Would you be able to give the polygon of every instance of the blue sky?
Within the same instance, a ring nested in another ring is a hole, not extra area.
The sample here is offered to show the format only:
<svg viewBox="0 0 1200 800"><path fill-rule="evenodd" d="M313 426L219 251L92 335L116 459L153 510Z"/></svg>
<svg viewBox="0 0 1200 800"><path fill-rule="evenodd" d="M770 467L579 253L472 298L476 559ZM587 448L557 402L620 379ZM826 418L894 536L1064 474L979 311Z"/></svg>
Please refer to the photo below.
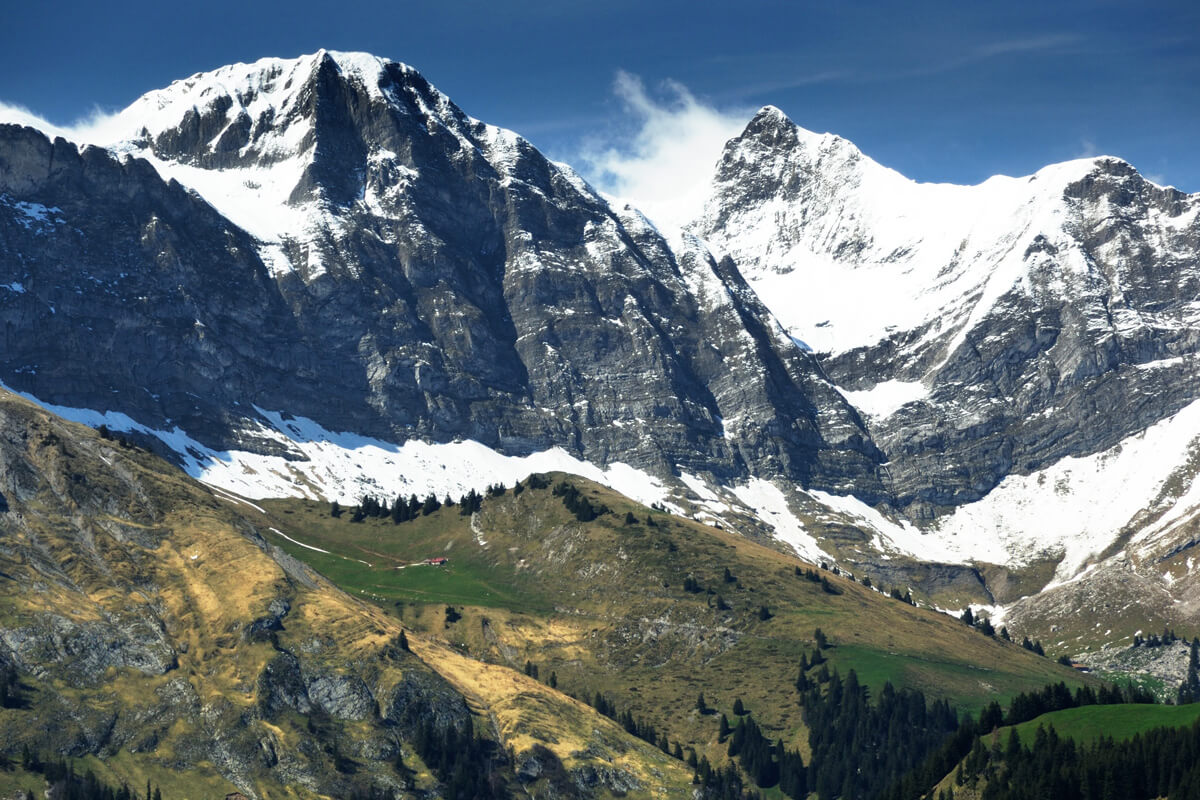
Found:
<svg viewBox="0 0 1200 800"><path fill-rule="evenodd" d="M676 129L694 119L713 122L710 138L766 103L775 104L806 129L839 133L877 160L915 179L975 183L997 173L1026 174L1048 163L1101 152L1127 158L1148 177L1200 192L1200 5L1193 2L1004 2L815 3L744 0L738 3L533 0L522 2L267 2L214 0L186 5L163 2L70 2L6 4L0 42L0 102L21 105L58 124L69 123L95 109L116 110L146 91L195 72L266 56L293 56L323 48L368 51L413 64L471 114L522 133L553 157L574 162L595 178L598 153L620 153L646 145L646 117L656 110L677 114ZM695 141L696 159L716 160L704 155L714 144Z"/></svg>

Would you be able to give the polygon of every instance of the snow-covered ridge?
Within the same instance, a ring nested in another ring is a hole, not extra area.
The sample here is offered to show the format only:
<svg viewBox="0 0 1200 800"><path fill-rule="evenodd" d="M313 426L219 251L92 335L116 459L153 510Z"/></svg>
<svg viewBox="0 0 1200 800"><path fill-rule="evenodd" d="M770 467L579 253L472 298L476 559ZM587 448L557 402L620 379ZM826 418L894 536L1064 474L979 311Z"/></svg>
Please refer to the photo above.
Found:
<svg viewBox="0 0 1200 800"><path fill-rule="evenodd" d="M1156 539L1200 509L1200 477L1195 468L1186 466L1200 449L1200 403L1199 399L1175 415L1101 453L1079 458L1066 458L1045 469L1026 475L1011 475L982 500L962 506L927 532L892 520L853 497L811 492L819 501L875 534L874 545L882 552L900 553L930 562L1024 565L1040 558L1061 558L1054 580L1057 584L1077 576L1092 558L1102 553L1128 528L1135 532L1134 543ZM1137 533L1139 517L1149 513L1150 524Z"/></svg>
<svg viewBox="0 0 1200 800"><path fill-rule="evenodd" d="M407 73L416 72L410 67L365 53L329 51L322 49L315 53L291 59L266 58L250 63L237 63L175 81L165 88L148 92L109 120L90 143L118 149L131 149L136 141L179 127L190 112L221 103L230 103L225 113L231 124L244 114L253 125L271 125L275 120L284 118L300 97L300 89L325 59L331 61L343 75L357 79L373 98L387 99L379 80L390 64ZM278 142L281 156L293 155L287 140ZM306 131L289 131L293 137L300 138ZM219 139L222 131L212 138L215 144Z"/></svg>
<svg viewBox="0 0 1200 800"><path fill-rule="evenodd" d="M323 50L294 59L267 58L199 73L142 96L118 114L69 131L41 124L44 133L106 148L118 156L146 158L165 179L173 179L197 193L223 216L258 240L258 254L275 277L296 273L309 283L327 271L322 251L343 238L346 218L364 212L390 223L403 217L408 228L420 227L407 196L412 185L422 179L419 165L371 140L366 160L357 169L361 190L351 207L325 201L324 187L305 180L316 159L318 142L309 107L316 74L330 65L372 104L413 120L412 134L430 136L436 131L448 132L459 141L461 152L481 155L499 174L502 188L518 182L515 171L523 157L537 151L516 133L470 118L411 67L366 53ZM566 165L552 165L564 182L596 203L600 196ZM198 128L205 131L200 141L177 153L177 141ZM36 121L23 114L17 123Z"/></svg>
<svg viewBox="0 0 1200 800"><path fill-rule="evenodd" d="M208 448L178 428L163 430L146 427L123 413L57 406L20 392L13 392L64 418L91 426L155 437L177 454L186 473L218 490L250 498L295 497L334 499L352 505L365 495L389 498L413 494L457 497L497 482L511 485L533 473L561 471L601 483L645 505L658 503L683 514L677 499L685 496L697 508L696 519L720 520L729 513L753 512L800 556L811 561L834 560L820 546L822 525L834 522L858 527L873 536L873 545L884 557L903 555L927 562L953 564L990 563L1020 567L1040 558L1061 558L1052 586L1075 579L1124 532L1132 532L1134 544L1145 549L1200 511L1200 474L1179 466L1200 452L1200 401L1110 450L1084 458L1069 458L1029 476L1011 476L982 500L962 507L928 531L894 520L852 497L793 487L799 506L778 485L756 478L730 486L716 486L685 472L677 485L625 464L593 465L556 448L524 456L506 456L473 440L437 444L412 439L401 445L351 433L329 431L313 421L261 409L256 436L277 441L295 455L290 458ZM1138 519L1150 520L1142 529L1135 526Z"/></svg>
<svg viewBox="0 0 1200 800"><path fill-rule="evenodd" d="M558 471L577 475L607 486L645 505L659 503L678 511L679 507L670 501L671 492L661 479L619 462L602 467L577 459L558 447L525 456L507 456L472 440L436 444L412 439L400 445L351 433L329 431L314 421L256 408L264 421L254 434L279 442L302 459L263 455L242 451L217 451L202 444L177 427L170 430L152 429L119 412L75 408L46 403L0 384L0 388L20 396L63 418L97 428L103 425L115 432L133 432L157 438L178 455L187 474L217 489L250 498L293 497L334 500L349 504L357 503L365 494L389 499L409 494L459 497L472 489L482 492L489 484L500 483L510 486L531 474Z"/></svg>
<svg viewBox="0 0 1200 800"><path fill-rule="evenodd" d="M997 176L975 186L915 182L863 155L854 145L836 136L815 134L791 123L778 109L767 107L751 122L743 136L729 142L718 168L703 216L691 225L718 251L732 255L745 276L792 334L818 351L836 353L877 343L894 333L932 326L931 334L968 329L1025 276L1029 245L1040 235L1048 247L1067 250L1067 267L1080 274L1088 268L1082 259L1071 259L1072 241L1065 231L1074 211L1063 195L1065 187L1096 171L1125 163L1107 156L1052 164L1026 177ZM1193 200L1174 223L1193 218L1200 203Z"/></svg>

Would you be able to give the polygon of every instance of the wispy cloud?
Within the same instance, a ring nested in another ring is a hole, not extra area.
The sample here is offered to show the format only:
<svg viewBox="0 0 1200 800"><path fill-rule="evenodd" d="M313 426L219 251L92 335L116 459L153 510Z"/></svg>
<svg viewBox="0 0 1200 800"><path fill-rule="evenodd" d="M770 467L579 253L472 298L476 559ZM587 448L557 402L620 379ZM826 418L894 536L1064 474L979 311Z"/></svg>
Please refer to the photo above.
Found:
<svg viewBox="0 0 1200 800"><path fill-rule="evenodd" d="M1088 138L1080 139L1079 148L1075 158L1091 158L1102 154L1095 142Z"/></svg>
<svg viewBox="0 0 1200 800"><path fill-rule="evenodd" d="M998 41L979 45L973 48L969 56L975 60L982 60L1003 55L1036 51L1054 50L1079 43L1083 38L1077 34L1047 34L1042 35Z"/></svg>
<svg viewBox="0 0 1200 800"><path fill-rule="evenodd" d="M805 74L799 74L792 77L784 77L777 80L740 86L716 95L722 98L738 98L750 96L757 96L806 87L833 83L850 81L855 78L855 72L848 70L833 69Z"/></svg>
<svg viewBox="0 0 1200 800"><path fill-rule="evenodd" d="M1060 51L1083 42L1082 37L1076 34L1049 34L1030 37L1002 40L975 44L956 56L886 73L877 74L875 77L882 79L902 79L931 76L955 71L964 67L1002 57L1025 53Z"/></svg>
<svg viewBox="0 0 1200 800"><path fill-rule="evenodd" d="M118 114L96 108L86 115L65 126L55 125L26 107L0 101L0 123L9 123L37 128L51 137L60 136L70 141L81 144L109 145L121 139L121 126L118 120Z"/></svg>
<svg viewBox="0 0 1200 800"><path fill-rule="evenodd" d="M583 145L576 159L585 175L600 189L636 206L659 225L677 226L693 218L700 210L711 171L726 141L739 134L752 114L752 109L720 109L699 100L682 84L675 81L665 81L656 96L651 94L640 77L623 71L615 77L613 92L621 103L624 117L607 138L594 138Z"/></svg>

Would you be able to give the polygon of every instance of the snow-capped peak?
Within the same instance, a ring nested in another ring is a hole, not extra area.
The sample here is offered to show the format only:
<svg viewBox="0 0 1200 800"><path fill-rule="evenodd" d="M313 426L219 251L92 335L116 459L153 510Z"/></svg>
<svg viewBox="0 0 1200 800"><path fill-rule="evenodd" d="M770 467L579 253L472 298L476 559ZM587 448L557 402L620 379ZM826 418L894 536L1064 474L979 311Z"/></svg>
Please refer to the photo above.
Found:
<svg viewBox="0 0 1200 800"><path fill-rule="evenodd" d="M365 53L322 50L293 59L266 58L250 63L238 63L178 80L163 89L148 92L106 123L93 143L129 153L149 148L161 157L198 162L207 157L220 157L218 166L228 166L230 159L253 146L258 159L292 155L308 131L314 100L314 81L319 81L322 70L330 70L365 91L370 100L388 100L389 74L395 77L415 75L413 68Z"/></svg>
<svg viewBox="0 0 1200 800"><path fill-rule="evenodd" d="M366 53L322 50L293 59L267 58L199 73L145 95L108 121L92 140L116 153L148 159L164 177L173 178L193 190L260 242L259 255L275 275L297 272L308 282L324 273L326 260L320 253L339 240L345 215L357 209L383 219L401 215L410 186L420 179L423 159L477 154L503 175L534 148L514 134L472 120L410 66Z"/></svg>
<svg viewBox="0 0 1200 800"><path fill-rule="evenodd" d="M975 186L919 183L873 161L847 140L828 134L815 134L794 124L781 111L767 105L756 114L739 137L729 141L716 168L704 213L690 226L720 252L729 253L792 334L820 351L837 353L874 344L898 332L921 330L933 325L934 333L961 329L1022 278L1030 245L1043 239L1062 252L1063 272L1086 271L1086 264L1071 255L1069 226L1077 210L1066 195L1069 187L1087 180L1141 180L1132 167L1116 158L1096 157L1051 165L1026 178L995 176Z"/></svg>

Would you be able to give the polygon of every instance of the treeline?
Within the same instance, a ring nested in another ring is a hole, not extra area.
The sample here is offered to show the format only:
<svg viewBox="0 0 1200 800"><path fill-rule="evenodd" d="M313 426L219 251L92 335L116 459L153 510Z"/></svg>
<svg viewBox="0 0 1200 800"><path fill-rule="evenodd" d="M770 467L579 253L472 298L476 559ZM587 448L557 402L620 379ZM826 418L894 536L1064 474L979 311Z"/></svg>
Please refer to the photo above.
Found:
<svg viewBox="0 0 1200 800"><path fill-rule="evenodd" d="M906 689L896 690L890 682L885 684L875 704L870 703L868 689L859 683L856 672L852 669L843 680L835 670L829 678L827 688L822 692L819 679L810 682L802 695L804 720L810 732L809 742L812 753L807 772L807 791L791 796L804 798L810 790L823 800L839 797L852 798L876 797L887 787L917 766L958 729L958 718L947 702L939 700L929 704L921 691ZM819 665L825 662L818 649L813 658Z"/></svg>
<svg viewBox="0 0 1200 800"><path fill-rule="evenodd" d="M810 568L806 569L796 566L793 573L798 577L802 577L811 582L820 584L823 591L829 594L836 595L842 594L842 590L838 588L828 580L826 576L822 575L817 571ZM847 572L847 577L853 578Z"/></svg>
<svg viewBox="0 0 1200 800"><path fill-rule="evenodd" d="M626 732L648 743L657 747L666 753L671 754L672 748L665 734L657 731L653 725L639 717L635 719L632 713L627 710L620 710L613 700L600 692L596 692L588 701L597 712L619 724ZM680 745L676 743L677 758L684 760Z"/></svg>
<svg viewBox="0 0 1200 800"><path fill-rule="evenodd" d="M82 774L76 772L73 765L63 759L45 760L26 746L22 751L20 766L24 771L41 776L49 788L45 791L39 790L36 795L50 797L56 800L162 800L161 790L147 782L144 796L126 785L115 788L102 782L90 769ZM5 758L0 767L7 771L13 768L14 764ZM24 800L33 800L34 794L28 791L19 796Z"/></svg>
<svg viewBox="0 0 1200 800"><path fill-rule="evenodd" d="M670 742L664 732L660 732L650 723L626 710L620 710L613 700L597 691L587 700L597 712L616 722L628 733L658 748L664 753L684 762L693 769L693 784L697 787L698 797L704 800L760 800L760 794L746 787L742 774L732 760L722 768L714 768L706 756L698 758L695 749L689 747L686 754L679 742ZM748 720L742 720L737 728L729 728L727 716L721 715L720 741L730 736L731 747L737 751L730 753L731 757L738 756L746 773L754 777L756 769L762 769L763 747L744 724ZM703 715L709 712L701 694L696 707ZM740 698L734 705L735 713L741 714L743 710ZM758 785L765 787L780 783L777 774L772 782ZM733 744L733 735L741 731L737 746ZM761 737L756 725L751 722L754 731ZM770 781L769 775L764 773L763 778ZM753 740L747 745L748 738Z"/></svg>
<svg viewBox="0 0 1200 800"><path fill-rule="evenodd" d="M458 507L461 515L468 516L479 511L485 497L502 497L509 491L503 483L488 485L483 495L472 489L456 501L448 494L442 501L432 492L421 499L414 493L407 497L399 495L389 504L387 500L369 495L363 496L351 512L350 523L360 523L369 518L391 518L393 523L398 524L427 516L444 507ZM565 506L580 522L589 522L610 511L607 507L590 499L574 485L565 481L561 481L553 487L553 494L562 498ZM514 498L527 489L548 489L551 483L543 476L535 474L528 477L524 483L518 481L512 489ZM347 511L336 500L330 504L330 517L339 518ZM648 519L648 524L653 525L652 520Z"/></svg>
<svg viewBox="0 0 1200 800"><path fill-rule="evenodd" d="M442 796L448 800L500 800L510 797L500 773L495 767L503 760L500 748L494 742L476 735L469 722L461 730L452 724L439 731L432 719L427 719L417 730L412 742L413 747L424 763L437 777L442 786ZM410 776L411 772L398 757L395 769L402 774Z"/></svg>
<svg viewBox="0 0 1200 800"><path fill-rule="evenodd" d="M736 757L743 771L760 788L770 788L778 785L782 792L793 798L804 798L807 794L807 774L800 752L786 750L781 739L777 742L765 736L750 715L741 718L730 734L727 754L732 758Z"/></svg>
<svg viewBox="0 0 1200 800"><path fill-rule="evenodd" d="M1082 746L1067 738L1060 738L1054 730L1038 727L1031 747L1021 742L1014 729L1002 750L997 740L987 749L980 743L955 778L956 785L975 785L982 778L987 781L980 795L982 800L1023 800L1035 798L1054 798L1058 800L1150 800L1164 797L1173 800L1200 800L1200 721L1187 728L1162 728L1135 735L1131 740L1119 742L1105 736L1089 746ZM947 791L941 797L950 798Z"/></svg>
<svg viewBox="0 0 1200 800"><path fill-rule="evenodd" d="M609 512L608 508L602 504L593 502L576 487L572 484L562 480L553 488L553 495L562 497L565 507L574 514L577 520L584 522L592 521L601 515Z"/></svg>
<svg viewBox="0 0 1200 800"><path fill-rule="evenodd" d="M1165 626L1161 637L1153 633L1148 637L1143 637L1139 634L1134 636L1132 648L1145 647L1151 648L1170 645L1180 641L1174 630L1166 627Z"/></svg>
<svg viewBox="0 0 1200 800"><path fill-rule="evenodd" d="M960 614L959 619L967 625L974 628L989 637L997 637L997 632L990 620L983 616L975 616L969 607ZM1047 654L1040 640L1031 641L1026 635L1020 645L1025 649L1043 657ZM998 633L999 637L1008 642L1013 641L1007 627L1002 626ZM1059 658L1059 663L1071 667L1071 660L1064 656Z"/></svg>
<svg viewBox="0 0 1200 800"><path fill-rule="evenodd" d="M101 425L97 430L101 439L108 441L114 441L123 449L139 449L137 444L120 432L115 433L110 430L107 425Z"/></svg>
<svg viewBox="0 0 1200 800"><path fill-rule="evenodd" d="M982 711L977 722L969 716L962 720L957 731L948 738L917 767L896 781L879 796L884 800L913 800L924 797L931 786L935 785L969 755L980 740L1000 727L1021 724L1049 712L1090 705L1103 705L1127 703L1155 703L1155 697L1145 690L1131 685L1123 686L1104 685L1098 691L1084 685L1072 693L1065 683L1060 682L1045 687L1038 691L1020 694L1014 698L1006 714L995 700Z"/></svg>

